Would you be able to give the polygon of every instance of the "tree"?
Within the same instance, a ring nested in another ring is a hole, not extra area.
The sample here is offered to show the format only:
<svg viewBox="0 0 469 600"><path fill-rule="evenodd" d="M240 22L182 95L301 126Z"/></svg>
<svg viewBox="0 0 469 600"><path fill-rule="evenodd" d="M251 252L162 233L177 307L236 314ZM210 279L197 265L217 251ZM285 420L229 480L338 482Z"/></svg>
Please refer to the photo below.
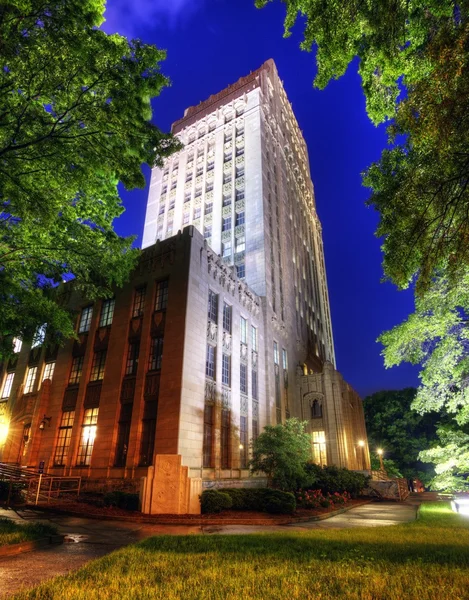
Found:
<svg viewBox="0 0 469 600"><path fill-rule="evenodd" d="M297 490L306 479L307 475L305 468L306 463L311 457L311 442L309 434L304 431L307 423L291 417L285 423L272 426L266 426L264 430L252 444L252 459L250 463L251 472L264 472L269 479L270 484L282 490L291 491Z"/></svg>
<svg viewBox="0 0 469 600"><path fill-rule="evenodd" d="M164 158L180 146L171 135L163 133L151 123L151 101L169 81L159 72L159 64L166 55L155 47L117 35L108 35L97 28L103 20L104 0L11 0L0 5L0 54L3 60L0 75L0 340L0 358L11 351L11 336L20 336L30 340L37 324L48 323L49 336L56 339L73 333L71 317L57 301L55 289L64 277L74 276L77 286L90 297L109 295L113 286L124 282L137 257L137 251L131 250L132 238L122 239L113 232L113 220L124 211L116 188L120 180L127 189L145 185L141 164L162 165Z"/></svg>

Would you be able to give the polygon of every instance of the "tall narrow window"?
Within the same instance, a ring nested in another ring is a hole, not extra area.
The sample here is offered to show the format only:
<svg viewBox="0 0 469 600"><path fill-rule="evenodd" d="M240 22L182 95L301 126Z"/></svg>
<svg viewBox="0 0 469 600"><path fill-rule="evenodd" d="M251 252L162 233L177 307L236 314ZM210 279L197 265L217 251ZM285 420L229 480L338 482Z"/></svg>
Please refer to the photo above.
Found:
<svg viewBox="0 0 469 600"><path fill-rule="evenodd" d="M137 373L139 353L140 344L139 340L135 342L130 342L128 348L125 373L127 375L134 375Z"/></svg>
<svg viewBox="0 0 469 600"><path fill-rule="evenodd" d="M322 418L322 406L320 402L316 399L312 402L311 409L311 418Z"/></svg>
<svg viewBox="0 0 469 600"><path fill-rule="evenodd" d="M313 461L318 464L325 466L327 463L326 442L325 437L325 431L312 431L313 453Z"/></svg>
<svg viewBox="0 0 469 600"><path fill-rule="evenodd" d="M231 358L229 355L223 354L222 357L222 384L229 386L231 385Z"/></svg>
<svg viewBox="0 0 469 600"><path fill-rule="evenodd" d="M143 315L144 310L145 306L146 286L139 287L135 290L133 306L132 311L132 317L138 317Z"/></svg>
<svg viewBox="0 0 469 600"><path fill-rule="evenodd" d="M231 432L231 412L228 408L223 408L221 412L221 468L226 469L230 468L231 464L231 454L230 450Z"/></svg>
<svg viewBox="0 0 469 600"><path fill-rule="evenodd" d="M13 346L13 351L15 354L20 352L22 347L22 341L20 338L16 337L14 337L12 342Z"/></svg>
<svg viewBox="0 0 469 600"><path fill-rule="evenodd" d="M2 399L9 398L10 396L13 382L15 373L13 372L9 372L11 373L7 373L4 383L1 397Z"/></svg>
<svg viewBox="0 0 469 600"><path fill-rule="evenodd" d="M207 344L206 365L206 376L211 379L215 379L215 347Z"/></svg>
<svg viewBox="0 0 469 600"><path fill-rule="evenodd" d="M257 403L253 403L253 412L254 414L254 406L256 409L256 415L253 414L252 420L252 439L254 442L257 438L259 434L259 428L257 415L258 413L258 403L256 402Z"/></svg>
<svg viewBox="0 0 469 600"><path fill-rule="evenodd" d="M34 348L40 346L44 343L46 334L47 324L42 324L44 325L39 326L34 334L31 348Z"/></svg>
<svg viewBox="0 0 469 600"><path fill-rule="evenodd" d="M222 230L223 232L231 230L231 216L229 216L222 219Z"/></svg>
<svg viewBox="0 0 469 600"><path fill-rule="evenodd" d="M273 343L274 353L274 364L278 365L279 363L279 351L277 342L275 342Z"/></svg>
<svg viewBox="0 0 469 600"><path fill-rule="evenodd" d="M211 468L213 465L213 446L214 424L214 406L209 404L205 404L204 413L203 455L203 467L207 468Z"/></svg>
<svg viewBox="0 0 469 600"><path fill-rule="evenodd" d="M151 340L149 363L149 371L155 371L160 370L162 365L163 347L163 337L156 337Z"/></svg>
<svg viewBox="0 0 469 600"><path fill-rule="evenodd" d="M286 349L283 348L282 351L282 357L283 369L286 370L288 369L288 364L287 353Z"/></svg>
<svg viewBox="0 0 469 600"><path fill-rule="evenodd" d="M73 357L69 381L69 385L78 384L82 373L84 356Z"/></svg>
<svg viewBox="0 0 469 600"><path fill-rule="evenodd" d="M206 225L204 228L204 238L207 239L211 237L212 235L212 225Z"/></svg>
<svg viewBox="0 0 469 600"><path fill-rule="evenodd" d="M75 411L67 411L62 413L62 417L58 432L58 437L54 457L54 466L65 466L67 462L67 458L69 453L72 431L75 413Z"/></svg>
<svg viewBox="0 0 469 600"><path fill-rule="evenodd" d="M79 325L78 333L84 333L89 331L90 327L93 309L92 305L82 309Z"/></svg>
<svg viewBox="0 0 469 600"><path fill-rule="evenodd" d="M45 366L42 379L43 381L47 379L52 380L55 368L55 362L49 362L45 364Z"/></svg>
<svg viewBox="0 0 469 600"><path fill-rule="evenodd" d="M89 466L90 464L94 443L96 436L97 426L98 408L91 408L89 409L85 409L82 427L79 449L78 448L77 465L80 466Z"/></svg>
<svg viewBox="0 0 469 600"><path fill-rule="evenodd" d="M34 386L36 380L37 372L37 367L32 367L28 368L26 380L24 387L24 394L28 394L32 392L33 392Z"/></svg>
<svg viewBox="0 0 469 600"><path fill-rule="evenodd" d="M248 420L246 416L241 416L240 419L240 468L247 468L248 456L248 423L247 425Z"/></svg>
<svg viewBox="0 0 469 600"><path fill-rule="evenodd" d="M252 398L258 400L258 375L257 371L253 370L252 371L251 375L252 387Z"/></svg>
<svg viewBox="0 0 469 600"><path fill-rule="evenodd" d="M224 303L223 308L223 328L225 332L231 333L232 308L231 306L226 303Z"/></svg>
<svg viewBox="0 0 469 600"><path fill-rule="evenodd" d="M248 395L247 367L248 366L242 363L240 365L240 392Z"/></svg>
<svg viewBox="0 0 469 600"><path fill-rule="evenodd" d="M208 307L208 319L216 324L218 321L218 295L211 290L209 290Z"/></svg>
<svg viewBox="0 0 469 600"><path fill-rule="evenodd" d="M241 343L246 344L247 344L247 321L245 318L241 317L240 322L240 339Z"/></svg>
<svg viewBox="0 0 469 600"><path fill-rule="evenodd" d="M115 304L115 299L114 298L103 301L99 325L99 327L106 327L112 324L113 317Z"/></svg>
<svg viewBox="0 0 469 600"><path fill-rule="evenodd" d="M240 279L244 279L245 277L245 264L243 263L236 266L236 273L238 278Z"/></svg>
<svg viewBox="0 0 469 600"><path fill-rule="evenodd" d="M232 246L231 241L227 241L227 242L222 243L222 255L224 258L229 257L231 257L232 251Z"/></svg>
<svg viewBox="0 0 469 600"><path fill-rule="evenodd" d="M102 350L94 353L90 377L90 381L97 381L102 380L104 376L106 356L107 352L106 350Z"/></svg>
<svg viewBox="0 0 469 600"><path fill-rule="evenodd" d="M244 236L235 239L235 252L237 253L244 252L246 247L245 241L245 237Z"/></svg>
<svg viewBox="0 0 469 600"><path fill-rule="evenodd" d="M156 401L145 401L144 412L142 422L142 434L141 439L139 464L142 466L150 466L153 462L153 458L156 432L157 410L158 406Z"/></svg>
<svg viewBox="0 0 469 600"><path fill-rule="evenodd" d="M251 328L251 346L253 351L257 352L258 348L257 335L257 328L253 326Z"/></svg>
<svg viewBox="0 0 469 600"><path fill-rule="evenodd" d="M245 215L244 211L242 212L236 213L235 225L237 226L242 225L245 223Z"/></svg>
<svg viewBox="0 0 469 600"><path fill-rule="evenodd" d="M114 465L120 467L125 466L128 448L133 404L131 403L121 405L121 406L118 424L117 439L116 452Z"/></svg>
<svg viewBox="0 0 469 600"><path fill-rule="evenodd" d="M166 310L167 306L168 298L168 280L164 280L157 283L155 310L156 311Z"/></svg>

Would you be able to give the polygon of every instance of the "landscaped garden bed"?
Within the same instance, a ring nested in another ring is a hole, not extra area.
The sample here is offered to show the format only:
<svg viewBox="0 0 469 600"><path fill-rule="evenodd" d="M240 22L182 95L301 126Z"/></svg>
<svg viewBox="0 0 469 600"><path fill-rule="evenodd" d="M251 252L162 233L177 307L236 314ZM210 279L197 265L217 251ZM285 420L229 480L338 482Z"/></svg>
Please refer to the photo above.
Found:
<svg viewBox="0 0 469 600"><path fill-rule="evenodd" d="M51 525L36 522L30 523L20 524L8 518L2 518L0 521L0 547L28 542L46 538L57 535L57 529Z"/></svg>

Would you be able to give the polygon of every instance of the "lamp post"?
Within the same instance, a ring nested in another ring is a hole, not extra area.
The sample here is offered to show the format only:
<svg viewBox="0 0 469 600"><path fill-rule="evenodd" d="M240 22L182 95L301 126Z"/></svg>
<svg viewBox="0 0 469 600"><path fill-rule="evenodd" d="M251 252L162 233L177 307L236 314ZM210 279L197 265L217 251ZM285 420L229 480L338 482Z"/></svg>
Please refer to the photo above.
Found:
<svg viewBox="0 0 469 600"><path fill-rule="evenodd" d="M382 471L386 470L384 469L383 456L383 451L380 447L378 450L377 448L377 453L379 457L380 463L380 470Z"/></svg>

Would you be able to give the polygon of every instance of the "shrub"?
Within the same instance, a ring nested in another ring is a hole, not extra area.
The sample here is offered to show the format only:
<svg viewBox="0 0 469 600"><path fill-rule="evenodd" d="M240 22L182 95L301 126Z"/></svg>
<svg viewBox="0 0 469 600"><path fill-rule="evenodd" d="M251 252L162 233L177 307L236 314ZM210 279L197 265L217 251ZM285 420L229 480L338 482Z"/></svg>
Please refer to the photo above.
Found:
<svg viewBox="0 0 469 600"><path fill-rule="evenodd" d="M358 496L363 488L364 489L369 478L361 473L354 472L344 468L339 468L335 466L329 466L323 467L312 463L308 463L305 469L307 474L308 482L307 488L321 490L323 495L348 492L354 498Z"/></svg>
<svg viewBox="0 0 469 600"><path fill-rule="evenodd" d="M296 500L294 494L277 490L267 489L264 498L264 508L265 512L273 514L293 514L296 509Z"/></svg>
<svg viewBox="0 0 469 600"><path fill-rule="evenodd" d="M290 514L294 512L296 508L296 500L293 494L286 492L265 488L231 488L227 489L223 488L220 491L231 497L233 509L266 512L273 514Z"/></svg>
<svg viewBox="0 0 469 600"><path fill-rule="evenodd" d="M118 491L109 492L104 495L103 502L104 506L115 507L127 510L134 511L139 510L139 495L120 491L116 490Z"/></svg>
<svg viewBox="0 0 469 600"><path fill-rule="evenodd" d="M11 484L10 480L0 480L0 503L4 504L9 500L10 505L20 504L25 501L24 496L24 492L26 485L22 483L15 483ZM10 484L11 486L11 492L10 489Z"/></svg>
<svg viewBox="0 0 469 600"><path fill-rule="evenodd" d="M230 495L221 491L215 490L205 490L202 494L200 498L201 502L201 509L204 514L218 513L224 510L231 508L233 503Z"/></svg>

